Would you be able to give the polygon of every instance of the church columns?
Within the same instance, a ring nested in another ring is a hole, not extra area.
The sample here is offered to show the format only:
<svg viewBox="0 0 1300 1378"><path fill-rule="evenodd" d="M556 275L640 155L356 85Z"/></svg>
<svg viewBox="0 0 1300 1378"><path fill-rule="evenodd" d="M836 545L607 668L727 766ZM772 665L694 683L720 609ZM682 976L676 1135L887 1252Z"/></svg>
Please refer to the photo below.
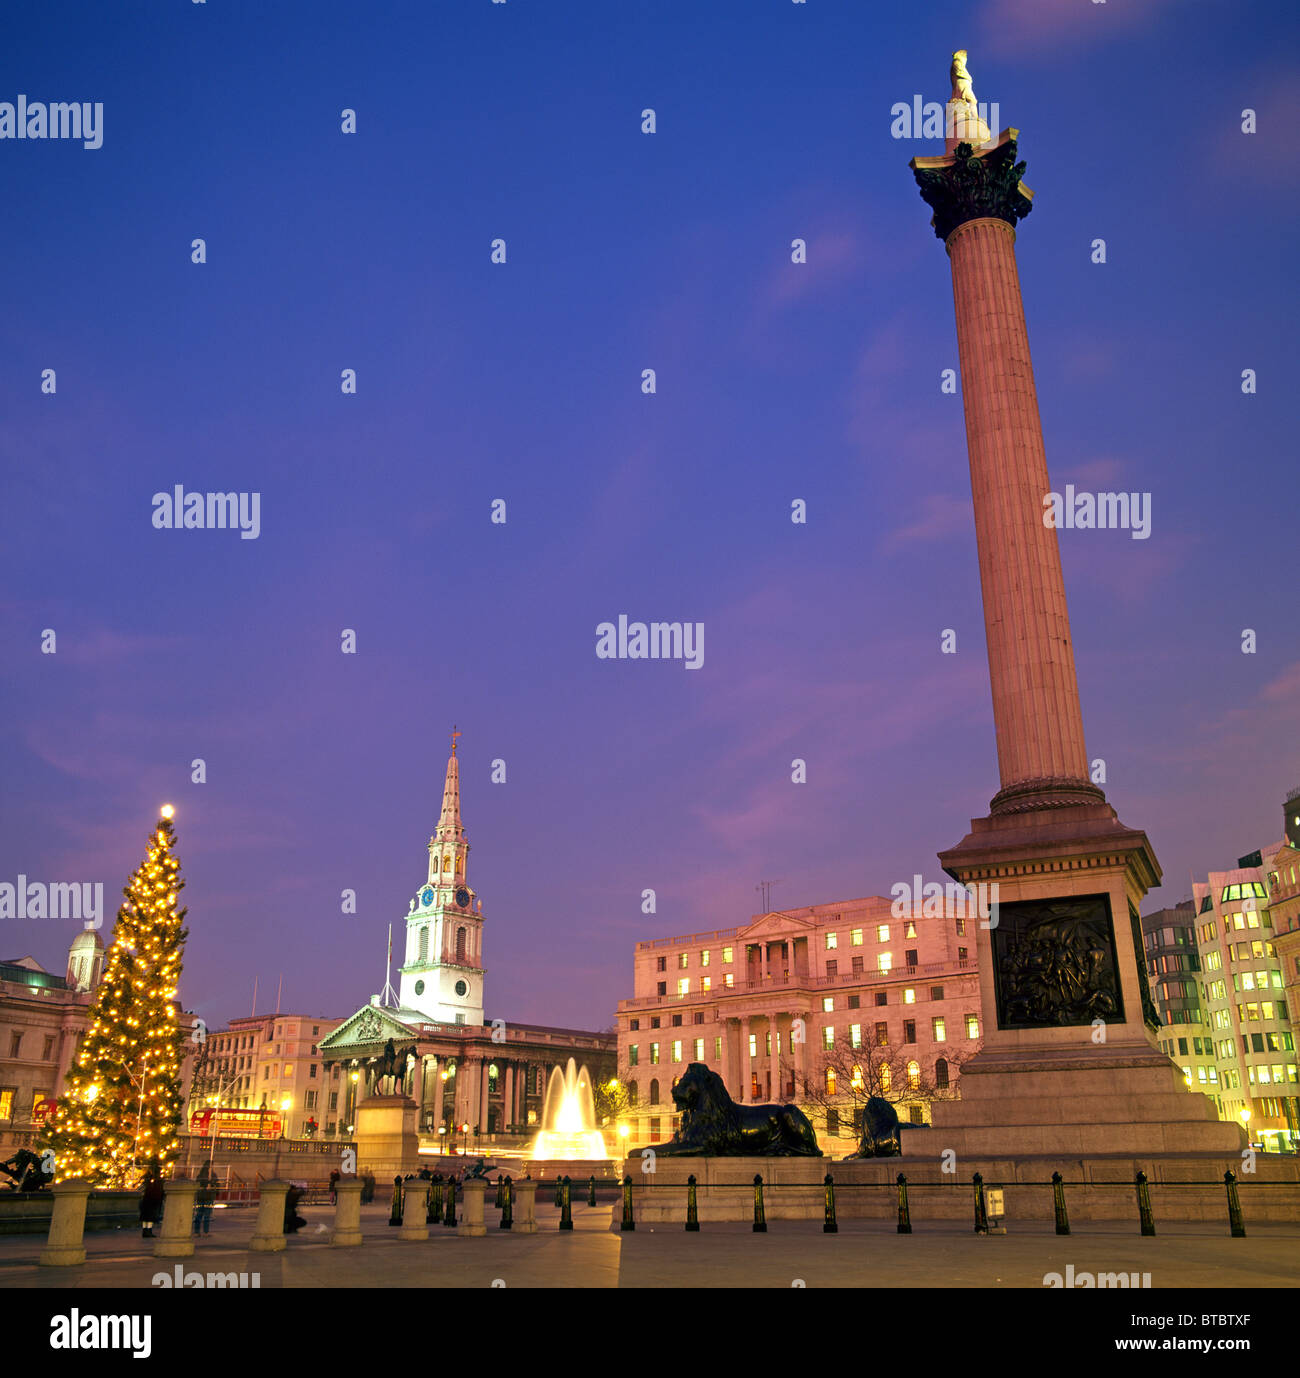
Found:
<svg viewBox="0 0 1300 1378"><path fill-rule="evenodd" d="M770 1042L770 1080L769 1097L771 1101L778 1102L782 1099L780 1085L780 1037L777 1011L771 1011L768 1015L768 1022Z"/></svg>
<svg viewBox="0 0 1300 1378"><path fill-rule="evenodd" d="M508 1129L515 1124L514 1103L515 1077L515 1065L513 1061L506 1063L504 1073L504 1128Z"/></svg>
<svg viewBox="0 0 1300 1378"><path fill-rule="evenodd" d="M489 1100L490 1094L489 1061L486 1057L481 1060L479 1110L479 1114L476 1123L480 1131L486 1134L489 1123Z"/></svg>
<svg viewBox="0 0 1300 1378"><path fill-rule="evenodd" d="M735 1098L738 1102L752 1102L751 1085L750 1035L751 1024L750 1017L746 1015L740 1019L740 1052L739 1061L740 1071L737 1081L738 1093Z"/></svg>
<svg viewBox="0 0 1300 1378"><path fill-rule="evenodd" d="M435 1134L443 1121L443 1104L445 1083L442 1076L445 1066L441 1065L442 1060L435 1058L433 1072L433 1108L434 1130Z"/></svg>
<svg viewBox="0 0 1300 1378"><path fill-rule="evenodd" d="M414 1064L411 1070L411 1097L417 1106L417 1127L422 1127L423 1119L422 1115L424 1084L424 1058L417 1056L414 1060Z"/></svg>

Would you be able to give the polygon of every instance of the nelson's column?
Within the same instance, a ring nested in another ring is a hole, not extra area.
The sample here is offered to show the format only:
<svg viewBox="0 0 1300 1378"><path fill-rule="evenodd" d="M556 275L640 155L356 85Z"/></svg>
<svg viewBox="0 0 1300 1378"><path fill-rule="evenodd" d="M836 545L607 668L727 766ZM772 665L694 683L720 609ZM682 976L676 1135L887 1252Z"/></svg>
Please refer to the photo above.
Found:
<svg viewBox="0 0 1300 1378"><path fill-rule="evenodd" d="M1001 788L963 841L939 855L945 871L964 884L997 883L1000 905L977 935L984 1034L982 1049L961 1067L962 1100L935 1104L932 1117L945 1145L965 1154L1237 1154L1246 1141L1240 1126L1219 1121L1211 1099L1188 1090L1177 1068L1152 1040L1158 1021L1149 993L1140 934L1139 905L1162 874L1145 832L1125 826L1090 778L1057 535L1043 520L1043 497L1050 489L1015 254L1016 224L1032 211L1032 194L1020 180L1016 128L993 137L979 118L962 52L955 54L944 157L914 158L910 165L950 261Z"/></svg>

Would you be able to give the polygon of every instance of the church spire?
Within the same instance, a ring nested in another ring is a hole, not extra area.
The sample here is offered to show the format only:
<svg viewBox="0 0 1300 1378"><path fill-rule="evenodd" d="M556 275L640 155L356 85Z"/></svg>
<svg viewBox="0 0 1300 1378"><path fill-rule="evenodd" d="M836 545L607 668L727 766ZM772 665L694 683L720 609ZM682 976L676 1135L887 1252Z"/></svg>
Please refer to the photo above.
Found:
<svg viewBox="0 0 1300 1378"><path fill-rule="evenodd" d="M462 884L465 877L465 862L468 846L460 812L459 764L457 754L457 739L461 733L453 727L452 738L452 751L447 763L441 812L438 823L429 844L430 861L429 882L433 884L440 882Z"/></svg>

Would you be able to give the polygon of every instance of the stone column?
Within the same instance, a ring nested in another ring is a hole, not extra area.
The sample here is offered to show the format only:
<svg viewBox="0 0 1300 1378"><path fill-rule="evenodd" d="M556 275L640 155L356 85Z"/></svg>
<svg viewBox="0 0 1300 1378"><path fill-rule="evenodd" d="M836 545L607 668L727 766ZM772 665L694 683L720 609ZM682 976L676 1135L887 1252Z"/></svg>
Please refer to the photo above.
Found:
<svg viewBox="0 0 1300 1378"><path fill-rule="evenodd" d="M85 1218L91 1185L87 1180L74 1179L54 1184L51 1190L54 1200L46 1246L37 1260L41 1266L66 1266L84 1263L86 1255L83 1242Z"/></svg>
<svg viewBox="0 0 1300 1378"><path fill-rule="evenodd" d="M741 1016L738 1020L739 1031L738 1066L735 1099L737 1103L745 1103L751 1099L749 1092L749 1043L750 1021L749 1016Z"/></svg>
<svg viewBox="0 0 1300 1378"><path fill-rule="evenodd" d="M445 1083L442 1076L444 1068L440 1061L435 1063L434 1080L434 1100L433 1109L435 1129L435 1133L443 1121Z"/></svg>
<svg viewBox="0 0 1300 1378"><path fill-rule="evenodd" d="M330 1243L331 1247L351 1247L360 1245L362 1241L360 1222L360 1202L362 1183L356 1175L340 1178L336 1186L336 1208L334 1228Z"/></svg>
<svg viewBox="0 0 1300 1378"><path fill-rule="evenodd" d="M469 1125L471 1132L477 1127L481 1081L478 1061L467 1058L459 1065L457 1075L458 1084L464 1081L463 1096L458 1096L458 1103L463 1099L464 1109L463 1119L459 1112L457 1119Z"/></svg>
<svg viewBox="0 0 1300 1378"><path fill-rule="evenodd" d="M504 1128L508 1130L515 1122L514 1102L515 1068L513 1061L506 1063L504 1070L504 1115L505 1123Z"/></svg>
<svg viewBox="0 0 1300 1378"><path fill-rule="evenodd" d="M153 1251L155 1257L189 1258L194 1252L193 1229L195 1202L198 1190L198 1180L177 1179L165 1182L164 1208L159 1234L155 1240Z"/></svg>
<svg viewBox="0 0 1300 1378"><path fill-rule="evenodd" d="M420 1178L413 1178L403 1184L403 1222L398 1231L398 1239L410 1241L421 1241L429 1239L429 1230L427 1220L426 1195L428 1183Z"/></svg>
<svg viewBox="0 0 1300 1378"><path fill-rule="evenodd" d="M1001 789L991 804L993 814L1036 807L1104 803L1104 795L1090 780L1056 529L1044 524L1044 498L1050 488L1015 253L1015 223L1032 209L1031 195L1021 183L1015 138L1007 136L983 156L913 159L912 168L950 259Z"/></svg>
<svg viewBox="0 0 1300 1378"><path fill-rule="evenodd" d="M768 1021L771 1045L770 1058L770 1086L769 1090L770 1100L778 1103L782 1100L780 1084L779 1017L775 1010L768 1013Z"/></svg>
<svg viewBox="0 0 1300 1378"><path fill-rule="evenodd" d="M412 1080L411 1097L417 1106L417 1132L423 1130L424 1061L423 1056L417 1056L412 1071Z"/></svg>
<svg viewBox="0 0 1300 1378"><path fill-rule="evenodd" d="M486 1236L484 1201L486 1182L481 1179L467 1179L463 1184L464 1208L457 1227L458 1235L474 1237Z"/></svg>
<svg viewBox="0 0 1300 1378"><path fill-rule="evenodd" d="M490 1060L485 1056L482 1060L480 1095L479 1104L479 1116L477 1125L481 1133L486 1133L490 1122L489 1114L490 1106L490 1078L489 1074Z"/></svg>
<svg viewBox="0 0 1300 1378"><path fill-rule="evenodd" d="M535 1202L537 1183L533 1180L514 1182L513 1230L514 1234L529 1234L538 1232L535 1210Z"/></svg>
<svg viewBox="0 0 1300 1378"><path fill-rule="evenodd" d="M285 1200L290 1185L286 1180L271 1179L261 1184L255 1231L249 1245L250 1250L256 1252L278 1252L286 1249L286 1238L284 1228Z"/></svg>

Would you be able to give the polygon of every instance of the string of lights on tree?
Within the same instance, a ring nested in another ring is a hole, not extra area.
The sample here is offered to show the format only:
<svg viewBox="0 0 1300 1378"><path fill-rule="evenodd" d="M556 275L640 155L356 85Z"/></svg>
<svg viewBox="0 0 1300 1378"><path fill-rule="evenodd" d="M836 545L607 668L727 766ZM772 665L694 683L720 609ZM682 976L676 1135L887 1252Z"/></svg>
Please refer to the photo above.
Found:
<svg viewBox="0 0 1300 1378"><path fill-rule="evenodd" d="M172 806L165 805L148 842L147 854L124 889L100 983L90 1010L90 1024L68 1076L66 1089L48 1126L45 1145L53 1150L56 1181L82 1178L99 1187L121 1187L134 1180L138 1167L157 1159L163 1170L178 1157L183 1098L180 1073L186 1033L179 1027L175 1000L182 963L185 910L176 906L184 884L176 855Z"/></svg>

